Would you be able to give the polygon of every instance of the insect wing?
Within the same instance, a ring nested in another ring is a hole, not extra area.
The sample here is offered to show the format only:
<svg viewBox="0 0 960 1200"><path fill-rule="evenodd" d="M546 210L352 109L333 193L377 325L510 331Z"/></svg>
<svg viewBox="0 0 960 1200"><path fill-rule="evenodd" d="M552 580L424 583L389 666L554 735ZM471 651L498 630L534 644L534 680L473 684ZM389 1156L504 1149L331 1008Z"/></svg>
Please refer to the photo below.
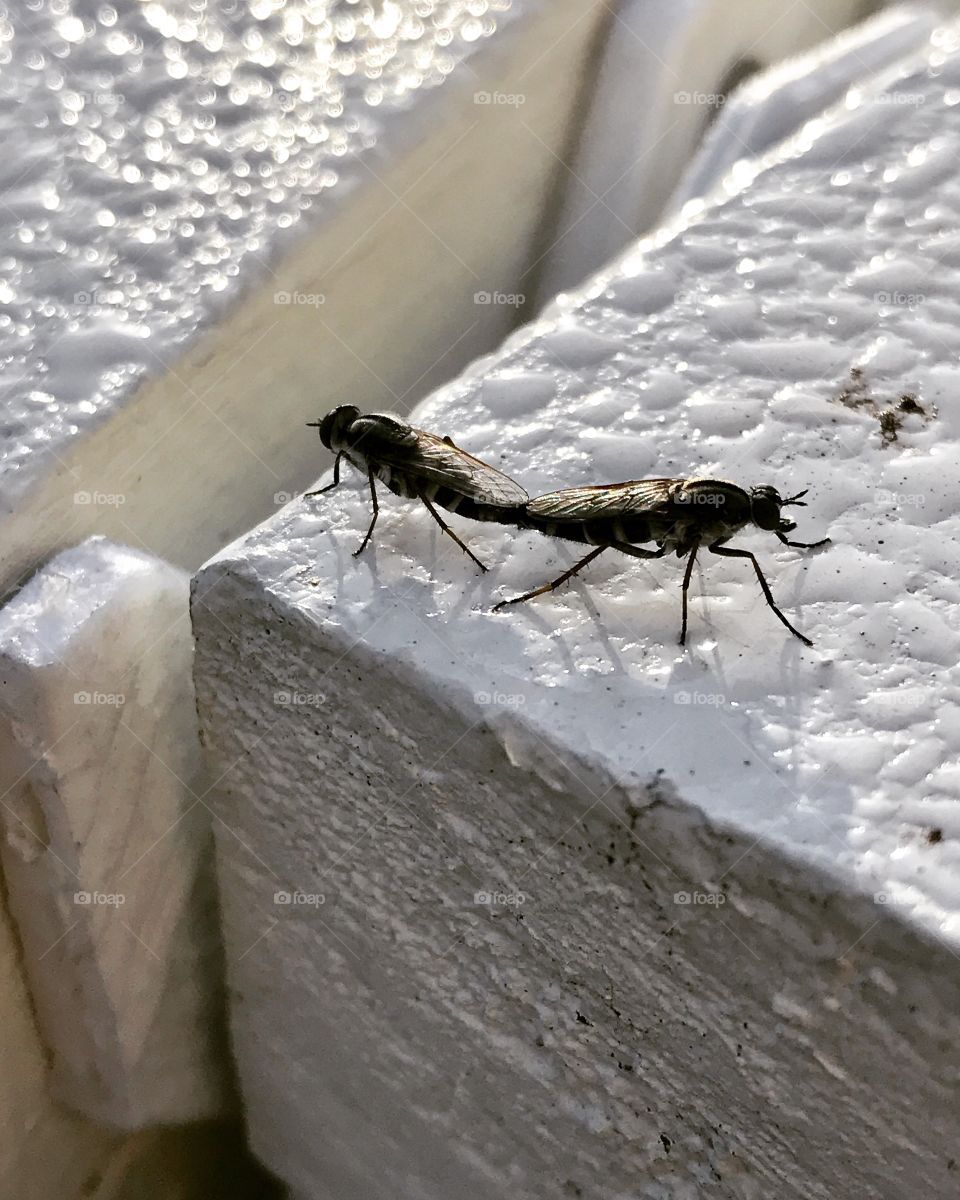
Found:
<svg viewBox="0 0 960 1200"><path fill-rule="evenodd" d="M580 487L549 493L531 500L526 511L532 516L557 521L585 521L670 511L672 489L680 481L670 478L631 481L617 484Z"/></svg>
<svg viewBox="0 0 960 1200"><path fill-rule="evenodd" d="M378 445L375 455L386 464L397 466L424 479L448 487L473 500L508 507L525 504L528 499L526 491L506 475L464 451L449 441L420 430L413 430L416 436L412 444L404 443L394 448L390 444Z"/></svg>

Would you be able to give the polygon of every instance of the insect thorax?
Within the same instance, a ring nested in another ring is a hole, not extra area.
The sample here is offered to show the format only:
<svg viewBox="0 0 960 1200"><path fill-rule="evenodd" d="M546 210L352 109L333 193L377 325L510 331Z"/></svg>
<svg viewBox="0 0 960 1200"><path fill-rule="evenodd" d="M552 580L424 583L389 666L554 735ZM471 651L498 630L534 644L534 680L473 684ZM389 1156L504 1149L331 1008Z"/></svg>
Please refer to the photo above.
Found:
<svg viewBox="0 0 960 1200"><path fill-rule="evenodd" d="M379 480L393 492L401 497L410 498L417 496L415 481L409 472L400 467L383 461L380 452L389 457L405 455L416 448L418 431L391 415L374 413L359 417L343 430L338 442L332 448L342 453L351 464L363 474L372 470Z"/></svg>
<svg viewBox="0 0 960 1200"><path fill-rule="evenodd" d="M678 548L688 547L695 540L706 542L730 536L751 521L751 503L749 495L745 490L730 481L711 479L687 479L679 482L673 489L670 502L671 518L669 525L658 530L661 535L658 539Z"/></svg>
<svg viewBox="0 0 960 1200"><path fill-rule="evenodd" d="M417 442L417 431L400 419L390 414L371 413L358 416L347 424L338 424L331 431L330 448L336 452L352 451L366 458L377 458L377 447L403 448L409 450L415 447Z"/></svg>

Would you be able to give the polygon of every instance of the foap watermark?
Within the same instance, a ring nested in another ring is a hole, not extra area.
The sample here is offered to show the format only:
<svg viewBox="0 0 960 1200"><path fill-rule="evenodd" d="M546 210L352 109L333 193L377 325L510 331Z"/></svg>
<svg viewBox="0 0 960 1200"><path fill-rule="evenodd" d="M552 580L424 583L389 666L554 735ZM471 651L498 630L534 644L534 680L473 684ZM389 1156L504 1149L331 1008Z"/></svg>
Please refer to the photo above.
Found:
<svg viewBox="0 0 960 1200"><path fill-rule="evenodd" d="M693 490L679 491L672 499L672 503L697 506L720 507L727 503L727 497L723 492L707 490L703 491Z"/></svg>
<svg viewBox="0 0 960 1200"><path fill-rule="evenodd" d="M904 493L879 489L875 493L876 503L897 507L912 507L919 508L925 506L928 497L923 493Z"/></svg>
<svg viewBox="0 0 960 1200"><path fill-rule="evenodd" d="M290 292L277 290L274 294L274 304L285 306L296 306L319 307L325 304L326 298L323 293L308 293L297 291Z"/></svg>
<svg viewBox="0 0 960 1200"><path fill-rule="evenodd" d="M476 291L474 295L474 304L485 306L502 306L518 308L524 304L526 299L525 294L519 293L508 293L497 291Z"/></svg>
<svg viewBox="0 0 960 1200"><path fill-rule="evenodd" d="M121 693L107 693L95 691L80 691L74 693L73 700L74 704L81 705L113 707L122 707L125 703L125 695Z"/></svg>
<svg viewBox="0 0 960 1200"><path fill-rule="evenodd" d="M928 697L926 692L922 688L900 687L891 688L884 692L875 692L860 702L870 711L880 714L921 711Z"/></svg>
<svg viewBox="0 0 960 1200"><path fill-rule="evenodd" d="M474 699L477 704L483 706L498 706L516 708L525 705L525 696L520 693L509 693L480 691L474 694Z"/></svg>
<svg viewBox="0 0 960 1200"><path fill-rule="evenodd" d="M893 90L869 97L871 104L899 107L922 106L926 101L926 94L921 92L903 92Z"/></svg>
<svg viewBox="0 0 960 1200"><path fill-rule="evenodd" d="M75 304L84 306L103 307L117 307L124 303L124 292L120 289L93 291L84 290L74 293L73 299Z"/></svg>
<svg viewBox="0 0 960 1200"><path fill-rule="evenodd" d="M721 108L726 102L727 98L724 93L690 91L677 91L673 97L674 103L679 105L702 106L717 109Z"/></svg>
<svg viewBox="0 0 960 1200"><path fill-rule="evenodd" d="M319 907L325 904L325 894L319 893L296 891L279 890L274 893L274 904L279 906L302 907Z"/></svg>
<svg viewBox="0 0 960 1200"><path fill-rule="evenodd" d="M875 303L886 306L903 307L910 309L916 308L925 303L927 297L925 293L902 290L882 291L875 292L874 298Z"/></svg>
<svg viewBox="0 0 960 1200"><path fill-rule="evenodd" d="M513 892L479 890L474 895L474 904L480 906L494 907L517 908L523 905L527 898L525 894L519 891Z"/></svg>
<svg viewBox="0 0 960 1200"><path fill-rule="evenodd" d="M89 104L94 107L115 108L125 103L125 95L121 93L113 91L95 91L87 93L81 93Z"/></svg>
<svg viewBox="0 0 960 1200"><path fill-rule="evenodd" d="M476 105L520 108L526 101L526 96L522 93L509 93L497 91L479 91L474 93L473 101Z"/></svg>
<svg viewBox="0 0 960 1200"><path fill-rule="evenodd" d="M718 693L690 692L683 689L674 693L673 702L678 705L721 707L727 703L725 695Z"/></svg>
<svg viewBox="0 0 960 1200"><path fill-rule="evenodd" d="M676 905L691 906L702 906L719 907L726 903L726 895L722 892L681 891L674 894L673 900Z"/></svg>
<svg viewBox="0 0 960 1200"><path fill-rule="evenodd" d="M273 500L274 504L280 506L286 505L296 498L297 494L284 491L279 491L274 493Z"/></svg>
<svg viewBox="0 0 960 1200"><path fill-rule="evenodd" d="M275 705L285 707L320 707L326 703L326 695L322 693L304 692L293 689L286 689L273 692L273 700Z"/></svg>
<svg viewBox="0 0 960 1200"><path fill-rule="evenodd" d="M126 102L124 94L110 90L84 91L69 89L64 89L60 94L61 104L66 113L76 114L86 107L114 109Z"/></svg>
<svg viewBox="0 0 960 1200"><path fill-rule="evenodd" d="M90 505L95 506L119 507L126 503L126 494L118 493L107 493L96 491L77 491L72 498L75 505L86 506Z"/></svg>
<svg viewBox="0 0 960 1200"><path fill-rule="evenodd" d="M125 903L125 895L121 893L107 893L95 891L79 891L74 893L74 901L75 905L93 906L119 907Z"/></svg>

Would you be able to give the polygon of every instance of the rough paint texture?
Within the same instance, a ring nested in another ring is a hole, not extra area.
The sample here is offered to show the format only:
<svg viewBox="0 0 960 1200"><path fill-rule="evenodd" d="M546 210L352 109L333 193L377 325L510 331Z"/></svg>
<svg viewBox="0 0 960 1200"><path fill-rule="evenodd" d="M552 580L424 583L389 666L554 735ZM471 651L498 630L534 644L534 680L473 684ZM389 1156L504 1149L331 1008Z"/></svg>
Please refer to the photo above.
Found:
<svg viewBox="0 0 960 1200"><path fill-rule="evenodd" d="M517 303L483 299L521 294L586 59L607 10L601 3L483 0L479 3L258 3L191 5L65 6L44 0L36 12L0 15L0 125L9 154L0 176L9 227L0 269L0 348L5 366L0 488L0 596L27 577L52 554L92 532L139 545L190 570L305 486L316 459L303 425L348 395L366 405L407 409L516 325ZM517 91L523 106L493 100Z"/></svg>
<svg viewBox="0 0 960 1200"><path fill-rule="evenodd" d="M0 1195L41 1200L64 1193L70 1184L84 1180L109 1157L117 1137L78 1116L53 1099L49 1087L49 1055L37 1029L35 1013L23 976L20 950L11 918L5 910L0 915L0 1026L3 1030L3 1069L0 1085Z"/></svg>
<svg viewBox="0 0 960 1200"><path fill-rule="evenodd" d="M157 370L174 347L220 314L242 275L259 275L285 235L321 204L340 203L362 178L356 156L379 145L389 121L410 108L420 92L435 89L475 44L493 35L511 2L493 0L477 15L469 4L388 3L378 17L373 5L298 3L287 5L246 3L191 8L136 4L116 8L42 3L37 13L6 13L1 27L5 142L17 145L3 172L9 241L2 271L2 351L23 406L12 406L4 485L12 489L34 472L46 446L58 446L130 388L130 377Z"/></svg>
<svg viewBox="0 0 960 1200"><path fill-rule="evenodd" d="M293 505L209 564L195 582L198 700L221 783L219 852L237 1053L257 1151L304 1196L327 1186L337 1196L721 1197L955 1196L958 870L956 671L957 385L960 48L952 28L889 89L859 96L779 149L738 194L637 249L431 400L418 420L510 472L531 491L650 475L711 475L811 491L798 536L832 536L831 548L803 559L757 533L739 540L758 552L780 603L817 644L806 651L766 609L747 564L707 560L695 582L688 652L678 652L679 565L602 558L577 585L504 616L489 605L554 575L577 549L464 521L458 529L494 571L482 577L413 505L385 496L373 547L354 561L370 507L359 486Z"/></svg>
<svg viewBox="0 0 960 1200"><path fill-rule="evenodd" d="M0 711L2 860L7 891L41 1032L52 1058L52 1082L58 1098L91 1119L122 1130L221 1116L232 1100L222 1025L221 959L209 859L211 847L209 811L200 801L202 769L190 681L192 650L186 618L187 580L183 574L138 552L93 539L57 558L0 613Z"/></svg>
<svg viewBox="0 0 960 1200"><path fill-rule="evenodd" d="M539 298L546 303L560 292L579 286L585 277L623 250L633 239L663 222L671 192L692 158L699 155L701 140L709 128L725 124L731 85L741 74L783 61L815 44L832 45L833 35L861 17L865 7L854 0L805 0L804 4L785 5L779 0L736 0L735 21L729 0L690 0L684 3L660 3L656 0L619 0L613 33L604 46L602 66L596 73L582 132L565 181L565 193L557 231L539 283ZM731 141L740 147L736 158L748 158L756 149L746 138L736 143L740 130L734 126ZM872 66L866 53L860 59L861 77L869 74Z"/></svg>
<svg viewBox="0 0 960 1200"><path fill-rule="evenodd" d="M800 129L807 121L819 118L826 107L843 101L847 94L861 85L871 86L873 76L920 51L942 22L942 15L932 8L907 3L891 5L870 18L819 44L804 54L791 56L752 76L729 95L684 170L682 178L670 199L670 208L675 211L691 199L707 196L741 160L755 159Z"/></svg>
<svg viewBox="0 0 960 1200"><path fill-rule="evenodd" d="M219 845L237 1054L254 1150L304 1196L444 1198L507 1194L528 1197L836 1197L954 1195L955 1178L945 1166L957 1134L951 1098L956 1081L955 959L920 943L894 921L739 836L723 836L698 821L665 784L634 791L574 760L564 769L545 745L540 750L563 789L506 762L498 735L410 670L394 671L380 656L332 637L316 640L304 618L282 612L252 585L223 576L215 583L217 617L245 621L232 637L214 617L201 624L201 702L221 770ZM678 892L720 893L723 906L677 905ZM912 1181L902 1192L884 1182L899 1175Z"/></svg>

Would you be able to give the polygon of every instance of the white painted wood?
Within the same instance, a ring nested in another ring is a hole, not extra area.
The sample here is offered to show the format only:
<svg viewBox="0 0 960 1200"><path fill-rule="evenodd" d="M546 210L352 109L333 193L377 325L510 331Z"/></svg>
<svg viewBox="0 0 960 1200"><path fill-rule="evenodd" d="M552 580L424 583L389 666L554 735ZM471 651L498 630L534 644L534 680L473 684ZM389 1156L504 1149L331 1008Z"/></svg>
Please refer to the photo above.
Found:
<svg viewBox="0 0 960 1200"><path fill-rule="evenodd" d="M706 560L693 579L690 647L678 649L680 564L604 556L567 589L508 614L491 614L492 603L546 580L574 561L578 546L452 519L492 572L482 576L421 510L384 492L373 547L353 558L370 516L361 479L319 499L298 501L210 561L194 581L198 703L218 783L215 808L229 827L218 838L234 1040L255 1151L302 1196L405 1197L720 1195L828 1200L956 1196L960 885L956 696L958 374L960 28L949 27L895 81L822 119L761 164L740 192L638 245L421 407L417 420L512 474L532 492L646 476L706 475L809 492L797 536L834 542L807 558L754 531L738 540L758 554L783 609L817 644L809 651L775 621L747 564Z"/></svg>
<svg viewBox="0 0 960 1200"><path fill-rule="evenodd" d="M0 594L14 586L56 551L96 531L191 568L300 490L315 470L318 444L303 425L342 400L405 409L497 341L516 321L515 301L565 141L578 81L606 6L595 0L497 0L481 5L391 2L383 7L340 5L327 17L316 6L214 6L178 19L159 6L135 4L66 18L52 8L10 14L0 104L9 228L0 283L4 447L0 484Z"/></svg>
<svg viewBox="0 0 960 1200"><path fill-rule="evenodd" d="M829 106L842 101L852 90L851 105L858 104L857 85L870 84L876 75L914 53L920 52L943 18L933 5L897 4L805 52L753 76L725 99L701 144L686 167L667 208L671 213L717 189L739 160L755 160L796 131L808 120L818 119ZM730 189L738 190L734 178Z"/></svg>
<svg viewBox="0 0 960 1200"><path fill-rule="evenodd" d="M59 1099L90 1119L122 1130L219 1116L231 1103L221 1014L220 944L211 868L210 814L205 802L191 678L192 647L186 608L187 580L182 573L137 551L94 539L58 556L0 612L0 708L2 857L6 887L40 1030L52 1057L52 1084Z"/></svg>
<svg viewBox="0 0 960 1200"><path fill-rule="evenodd" d="M84 1181L96 1173L111 1154L117 1137L61 1105L50 1093L48 1052L39 1035L34 1008L22 974L20 949L14 927L5 910L0 910L0 1026L3 1030L3 1069L0 1073L0 1195L41 1200L62 1194L72 1199Z"/></svg>
<svg viewBox="0 0 960 1200"><path fill-rule="evenodd" d="M578 142L565 177L565 195L550 250L542 263L536 304L541 308L559 292L575 287L638 236L652 230L666 217L672 192L729 89L741 74L762 69L829 39L858 17L864 6L857 0L815 0L793 5L774 0L708 0L664 4L657 0L627 0L617 6Z"/></svg>

